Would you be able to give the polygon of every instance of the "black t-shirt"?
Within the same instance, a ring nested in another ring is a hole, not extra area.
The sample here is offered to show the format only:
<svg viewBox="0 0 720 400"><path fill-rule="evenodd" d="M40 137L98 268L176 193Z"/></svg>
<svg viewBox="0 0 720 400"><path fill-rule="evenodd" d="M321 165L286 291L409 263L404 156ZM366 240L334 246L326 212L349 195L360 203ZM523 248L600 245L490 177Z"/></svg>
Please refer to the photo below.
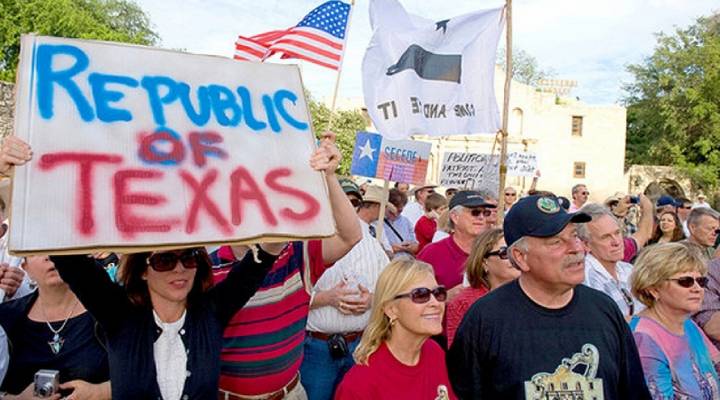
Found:
<svg viewBox="0 0 720 400"><path fill-rule="evenodd" d="M606 399L650 399L636 346L628 325L614 302L603 293L581 285L577 286L569 304L560 309L547 309L533 302L522 290L517 280L496 289L480 299L471 307L462 322L447 356L449 375L456 394L462 399L546 399L561 398Z"/></svg>

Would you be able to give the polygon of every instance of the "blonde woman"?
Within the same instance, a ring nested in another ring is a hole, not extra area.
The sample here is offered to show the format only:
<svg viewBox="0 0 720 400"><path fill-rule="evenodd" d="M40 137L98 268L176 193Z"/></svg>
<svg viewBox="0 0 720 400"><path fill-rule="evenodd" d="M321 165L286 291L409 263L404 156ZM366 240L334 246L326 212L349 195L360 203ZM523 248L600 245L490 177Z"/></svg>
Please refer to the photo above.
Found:
<svg viewBox="0 0 720 400"><path fill-rule="evenodd" d="M356 364L348 373L336 391L335 400L372 399L376 400L391 399L456 399L450 385L446 367L444 351L430 337L441 333L443 316L447 294L445 288L437 284L432 267L427 263L406 259L399 259L391 262L380 275L375 289L375 306L372 311L369 323L354 354Z"/></svg>
<svg viewBox="0 0 720 400"><path fill-rule="evenodd" d="M508 282L520 277L520 270L514 267L509 261L506 243L503 236L503 230L499 228L494 228L482 233L475 241L471 252L465 264L465 272L469 283L469 287L463 287L456 297L452 298L447 305L446 322L446 330L448 341L448 347L452 344L456 331L466 312L475 301L489 292Z"/></svg>
<svg viewBox="0 0 720 400"><path fill-rule="evenodd" d="M639 352L646 380L653 399L700 399L707 400L720 398L720 386L717 370L720 365L720 354L699 327L690 319L691 315L699 310L704 296L704 288L708 282L706 262L699 248L679 243L667 243L648 247L637 259L631 278L633 295L648 307L631 320L630 324Z"/></svg>

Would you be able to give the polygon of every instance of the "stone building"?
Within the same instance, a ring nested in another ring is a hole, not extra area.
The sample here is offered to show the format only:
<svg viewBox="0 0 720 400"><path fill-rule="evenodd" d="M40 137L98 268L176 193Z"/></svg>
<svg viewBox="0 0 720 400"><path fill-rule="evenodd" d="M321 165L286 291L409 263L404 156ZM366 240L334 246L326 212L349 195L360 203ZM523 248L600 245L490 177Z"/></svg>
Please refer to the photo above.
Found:
<svg viewBox="0 0 720 400"><path fill-rule="evenodd" d="M13 90L14 86L12 84L0 81L0 137L4 137L12 132L13 126L14 100Z"/></svg>

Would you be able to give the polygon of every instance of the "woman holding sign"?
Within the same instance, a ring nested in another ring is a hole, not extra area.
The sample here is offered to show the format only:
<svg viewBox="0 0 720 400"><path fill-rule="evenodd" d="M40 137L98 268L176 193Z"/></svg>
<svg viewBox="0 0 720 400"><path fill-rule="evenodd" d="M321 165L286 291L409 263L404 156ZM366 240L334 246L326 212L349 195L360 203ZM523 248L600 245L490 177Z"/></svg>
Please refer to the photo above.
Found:
<svg viewBox="0 0 720 400"><path fill-rule="evenodd" d="M104 329L107 337L113 399L144 399L151 398L168 400L217 399L223 331L230 319L252 296L284 247L284 243L267 243L250 253L245 245L231 248L237 258L225 280L212 287L211 263L204 247L130 254L124 257L120 267L120 279L124 287L114 284L105 270L91 258L83 255L53 256L51 260L63 279ZM13 165L22 165L33 156L29 146L17 138L11 137L5 139L0 156L0 172L5 172Z"/></svg>

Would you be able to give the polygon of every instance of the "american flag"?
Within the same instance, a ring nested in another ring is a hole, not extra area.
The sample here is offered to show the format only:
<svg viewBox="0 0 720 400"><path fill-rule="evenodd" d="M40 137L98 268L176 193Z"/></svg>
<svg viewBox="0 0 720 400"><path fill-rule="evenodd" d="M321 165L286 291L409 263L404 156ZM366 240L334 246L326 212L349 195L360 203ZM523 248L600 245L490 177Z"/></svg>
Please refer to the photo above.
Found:
<svg viewBox="0 0 720 400"><path fill-rule="evenodd" d="M304 17L297 25L286 30L272 31L249 37L239 36L235 44L235 51L234 58L240 60L260 62L276 53L281 53L283 58L296 58L306 60L328 68L337 70L341 63L350 8L349 4L336 0L331 0L317 7Z"/></svg>

